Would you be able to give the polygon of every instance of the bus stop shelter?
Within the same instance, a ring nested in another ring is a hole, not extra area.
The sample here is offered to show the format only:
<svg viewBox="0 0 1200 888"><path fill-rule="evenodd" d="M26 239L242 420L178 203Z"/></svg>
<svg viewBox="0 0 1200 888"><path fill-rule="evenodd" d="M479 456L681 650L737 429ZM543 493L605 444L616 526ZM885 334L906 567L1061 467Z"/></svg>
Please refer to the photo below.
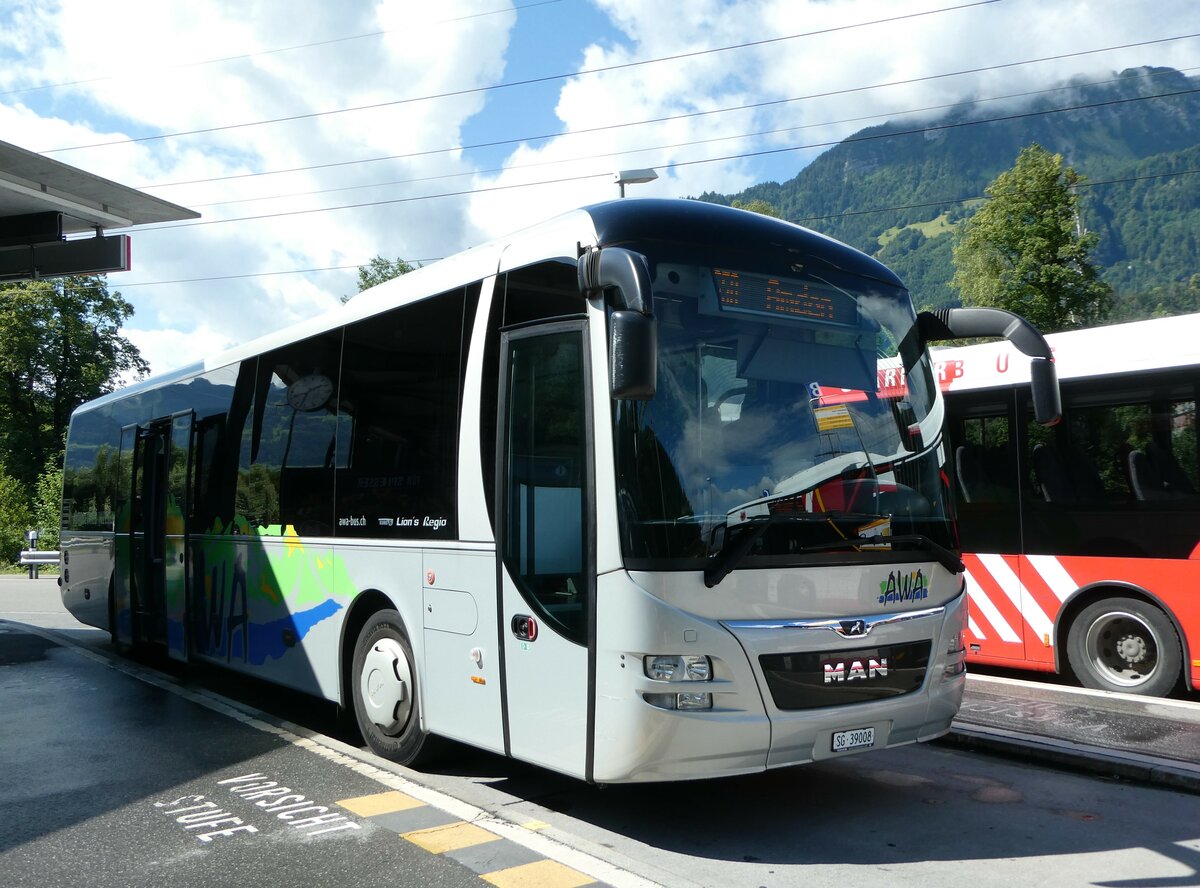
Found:
<svg viewBox="0 0 1200 888"><path fill-rule="evenodd" d="M0 282L130 270L130 234L108 235L106 231L140 225L199 218L199 213L5 142L0 142Z"/></svg>

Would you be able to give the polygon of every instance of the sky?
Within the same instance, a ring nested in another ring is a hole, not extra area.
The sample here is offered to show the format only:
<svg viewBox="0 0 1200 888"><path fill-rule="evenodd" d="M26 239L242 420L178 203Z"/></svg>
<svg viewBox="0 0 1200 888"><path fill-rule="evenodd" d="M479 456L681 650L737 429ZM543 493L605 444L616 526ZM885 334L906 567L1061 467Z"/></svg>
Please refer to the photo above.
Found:
<svg viewBox="0 0 1200 888"><path fill-rule="evenodd" d="M133 268L107 279L136 309L124 331L158 374L332 308L356 290L356 269L377 255L422 265L579 206L617 198L614 170L654 167L658 181L628 187L629 199L737 192L765 180L786 181L839 139L892 118L929 118L941 106L1049 89L1071 76L1099 82L1130 66L1200 67L1200 23L1194 0L582 0L112 0L5 0L0 6L0 139L202 213L199 221L133 227ZM984 103L980 108L1011 108L1017 98Z"/></svg>

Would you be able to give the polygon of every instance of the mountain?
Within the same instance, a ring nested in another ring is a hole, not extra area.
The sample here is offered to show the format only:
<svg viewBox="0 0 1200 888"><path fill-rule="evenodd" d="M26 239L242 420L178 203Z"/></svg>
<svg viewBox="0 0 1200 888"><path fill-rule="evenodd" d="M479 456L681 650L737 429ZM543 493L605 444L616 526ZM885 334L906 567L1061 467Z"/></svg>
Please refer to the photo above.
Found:
<svg viewBox="0 0 1200 888"><path fill-rule="evenodd" d="M1169 68L1138 68L1124 71L1105 84L1067 83L1020 106L985 102L935 119L900 119L859 131L825 153L786 183L765 182L736 195L704 194L700 199L725 204L763 199L779 210L780 215L848 243L884 261L905 280L919 305L956 304L957 295L950 287L952 231L976 209L988 183L1014 163L1021 149L1035 142L1059 155L1089 182L1081 191L1081 222L1101 238L1093 259L1117 292L1114 320L1194 310L1200 296L1200 80Z"/></svg>

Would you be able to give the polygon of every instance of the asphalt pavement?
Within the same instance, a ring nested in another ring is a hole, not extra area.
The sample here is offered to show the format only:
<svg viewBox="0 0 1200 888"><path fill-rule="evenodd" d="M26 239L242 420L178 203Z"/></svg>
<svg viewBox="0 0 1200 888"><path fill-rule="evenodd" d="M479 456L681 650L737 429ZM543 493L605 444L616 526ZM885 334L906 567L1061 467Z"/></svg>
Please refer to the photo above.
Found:
<svg viewBox="0 0 1200 888"><path fill-rule="evenodd" d="M1189 693L1185 699L1162 699L1087 690L1058 683L984 674L970 674L962 707L950 733L937 742L1103 776L1163 786L1200 794L1200 692ZM61 606L53 577L31 581L21 576L0 576L0 621L16 621L56 632L68 639L95 632L75 621Z"/></svg>

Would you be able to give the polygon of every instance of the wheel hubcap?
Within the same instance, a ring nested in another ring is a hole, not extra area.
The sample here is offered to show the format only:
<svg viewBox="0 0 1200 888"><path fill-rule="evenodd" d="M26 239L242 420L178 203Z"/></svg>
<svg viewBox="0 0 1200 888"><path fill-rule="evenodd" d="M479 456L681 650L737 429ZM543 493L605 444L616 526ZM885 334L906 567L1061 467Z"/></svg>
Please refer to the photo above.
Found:
<svg viewBox="0 0 1200 888"><path fill-rule="evenodd" d="M1147 650L1145 640L1137 636L1126 636L1118 641L1116 648L1118 656L1128 664L1133 665L1140 663L1145 659Z"/></svg>
<svg viewBox="0 0 1200 888"><path fill-rule="evenodd" d="M1114 612L1100 616L1089 628L1087 638L1087 649L1090 661L1098 674L1111 683L1129 688L1137 688L1150 680L1157 670L1159 645L1151 627L1133 613Z"/></svg>
<svg viewBox="0 0 1200 888"><path fill-rule="evenodd" d="M395 639L386 638L378 640L366 655L360 677L361 696L368 716L385 734L395 735L401 732L406 724L411 710L411 672L407 656L399 643Z"/></svg>

